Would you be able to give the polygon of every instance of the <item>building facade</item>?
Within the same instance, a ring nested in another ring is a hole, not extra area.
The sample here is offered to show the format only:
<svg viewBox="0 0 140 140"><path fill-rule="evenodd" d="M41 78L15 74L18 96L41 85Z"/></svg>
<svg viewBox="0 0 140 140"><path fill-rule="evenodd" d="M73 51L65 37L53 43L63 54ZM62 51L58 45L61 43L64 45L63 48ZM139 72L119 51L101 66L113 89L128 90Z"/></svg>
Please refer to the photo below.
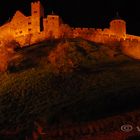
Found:
<svg viewBox="0 0 140 140"><path fill-rule="evenodd" d="M10 36L9 38L16 40L22 47L28 45L33 44L46 39L53 38L72 37L70 38L80 37L96 42L100 42L104 43L107 39L111 40L115 38L118 40L124 39L122 40L126 40L125 39L132 41L131 40L135 39L139 41L140 37L132 35L127 34L126 31L126 22L123 20L119 18L113 19L110 23L110 27L108 28L103 29L87 28L73 28L68 25L63 23L62 20L59 15L56 15L53 13L49 15L45 16L44 11L44 9L40 1L36 1L38 2L32 2L31 5L31 15L29 16L24 15L21 11L16 11L16 12L11 20L0 27L0 40L1 40L6 37Z"/></svg>

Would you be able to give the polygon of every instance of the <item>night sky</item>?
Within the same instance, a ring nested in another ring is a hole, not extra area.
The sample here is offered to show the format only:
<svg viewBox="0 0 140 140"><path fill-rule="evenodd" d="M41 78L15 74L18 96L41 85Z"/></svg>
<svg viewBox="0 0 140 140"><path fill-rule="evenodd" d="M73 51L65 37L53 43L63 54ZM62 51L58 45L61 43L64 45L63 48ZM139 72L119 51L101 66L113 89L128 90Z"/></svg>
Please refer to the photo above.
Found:
<svg viewBox="0 0 140 140"><path fill-rule="evenodd" d="M42 3L45 9L45 11L46 15L52 12L53 9L54 13L59 14L62 18L64 22L74 27L89 27L102 28L109 27L109 21L114 18L117 11L119 12L120 17L126 21L127 23L127 33L138 35L140 35L140 8L139 1L131 0L80 0L41 0ZM25 13L23 14L30 15L30 2L35 0L0 0L0 24L2 24L12 17L16 10L21 10L21 11Z"/></svg>

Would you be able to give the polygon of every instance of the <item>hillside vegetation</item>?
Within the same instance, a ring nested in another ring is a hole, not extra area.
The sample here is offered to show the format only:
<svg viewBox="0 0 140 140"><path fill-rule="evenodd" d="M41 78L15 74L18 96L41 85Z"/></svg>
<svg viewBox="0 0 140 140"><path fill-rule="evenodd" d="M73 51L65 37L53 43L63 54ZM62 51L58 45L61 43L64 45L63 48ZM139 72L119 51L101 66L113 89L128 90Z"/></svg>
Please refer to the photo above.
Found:
<svg viewBox="0 0 140 140"><path fill-rule="evenodd" d="M23 131L29 132L33 130L34 126L34 122L41 119L42 121L46 122L46 125L61 124L68 122L82 122L97 119L139 107L139 102L140 72L139 74L140 67L140 63L122 54L120 49L114 46L106 46L81 39L64 39L60 40L51 40L25 48L16 50L15 54L11 57L11 61L8 67L8 71L0 74L0 131L7 130L14 130L17 128Z"/></svg>

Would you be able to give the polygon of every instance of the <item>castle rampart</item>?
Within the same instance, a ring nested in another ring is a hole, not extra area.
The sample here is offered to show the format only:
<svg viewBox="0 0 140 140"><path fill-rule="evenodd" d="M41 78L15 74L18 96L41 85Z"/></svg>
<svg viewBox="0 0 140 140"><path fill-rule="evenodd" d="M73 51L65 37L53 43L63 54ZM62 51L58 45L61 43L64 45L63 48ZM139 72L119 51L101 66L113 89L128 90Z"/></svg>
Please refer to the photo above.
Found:
<svg viewBox="0 0 140 140"><path fill-rule="evenodd" d="M53 38L68 37L72 37L77 38L75 37L80 37L97 42L104 42L109 39L114 39L111 35L118 36L112 32L111 30L114 30L113 26L119 26L119 24L117 24L117 20L114 22L111 21L111 26L112 27L103 29L87 28L73 28L66 24L63 24L61 18L57 15L53 14L49 15L45 18L44 13L44 9L39 0L36 2L32 2L31 5L31 16L26 16L19 11L16 12L11 21L10 21L6 31L7 33L9 28L9 33L13 36L14 36L17 41L20 39L18 38L23 38L23 41L20 41L19 42L23 47L24 45L24 43L22 42L27 42L24 36L28 36L27 37L36 35L36 39L33 40L36 40L42 37L42 35L38 34L39 33L43 34L43 39L44 38ZM31 41L31 44L36 42ZM123 29L125 28L123 25ZM124 22L122 21L121 21L122 23ZM26 46L27 43L25 43Z"/></svg>
<svg viewBox="0 0 140 140"><path fill-rule="evenodd" d="M131 52L134 52L138 55L140 52L139 53L140 47L140 37L132 35L127 34L126 31L126 22L118 17L110 22L110 27L108 28L103 29L87 28L75 28L71 27L67 24L64 24L61 19L60 16L53 13L46 16L44 14L44 9L39 0L36 2L32 2L31 5L31 15L29 16L24 15L22 12L18 11L16 12L11 20L0 27L0 41L2 42L3 38L10 36L10 38L15 40L20 43L20 44L23 48L24 46L33 44L39 42L40 40L44 40L50 38L63 38L67 37L74 38L79 37L99 43L104 43L104 44L116 42L121 42L122 45L124 45L124 50L128 53L127 49L130 51L133 45L136 49L137 50Z"/></svg>

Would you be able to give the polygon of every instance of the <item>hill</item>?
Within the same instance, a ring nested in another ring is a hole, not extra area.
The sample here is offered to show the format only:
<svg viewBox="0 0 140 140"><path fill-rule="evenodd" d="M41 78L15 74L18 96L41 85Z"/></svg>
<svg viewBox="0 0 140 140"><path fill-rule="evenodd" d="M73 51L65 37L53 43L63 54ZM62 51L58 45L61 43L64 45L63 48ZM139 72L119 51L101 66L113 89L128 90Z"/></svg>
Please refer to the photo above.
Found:
<svg viewBox="0 0 140 140"><path fill-rule="evenodd" d="M139 71L140 67L140 63L122 54L120 48L113 46L107 46L100 44L98 44L78 38L76 39L66 39L45 41L29 47L17 50L11 60L12 60L9 66L9 71L0 74L0 132L17 129L23 132L30 133L34 130L34 122L40 120L46 123L44 125L61 125L69 123L92 121L123 112L126 112L134 109L139 108L139 85L140 75Z"/></svg>

